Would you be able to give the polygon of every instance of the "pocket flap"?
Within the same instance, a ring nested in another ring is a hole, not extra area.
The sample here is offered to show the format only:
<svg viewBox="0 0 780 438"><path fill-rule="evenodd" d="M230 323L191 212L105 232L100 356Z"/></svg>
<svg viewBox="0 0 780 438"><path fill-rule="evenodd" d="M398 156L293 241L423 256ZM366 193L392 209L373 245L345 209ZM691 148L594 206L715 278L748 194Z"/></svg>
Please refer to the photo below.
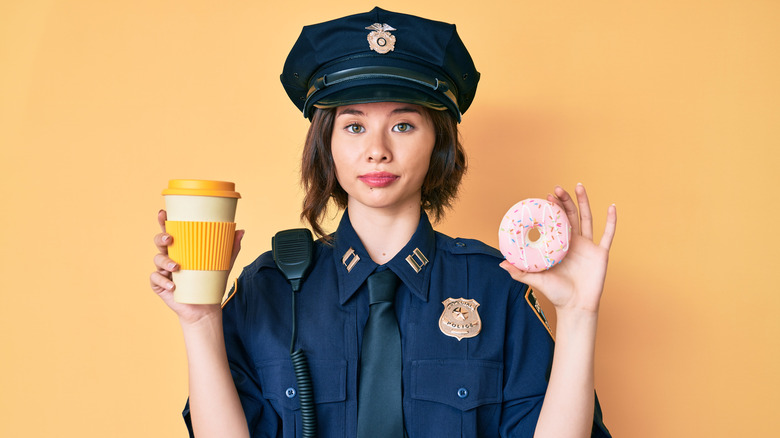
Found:
<svg viewBox="0 0 780 438"><path fill-rule="evenodd" d="M263 395L266 399L273 400L280 404L287 409L296 410L300 408L297 382L292 364L291 359L263 362L257 366ZM346 398L346 378L347 364L345 360L316 360L308 362L312 378L315 403L343 402Z"/></svg>
<svg viewBox="0 0 780 438"><path fill-rule="evenodd" d="M502 399L502 364L497 362L473 360L421 360L412 362L412 380L411 397L415 399L442 403L464 411L486 404L500 403Z"/></svg>

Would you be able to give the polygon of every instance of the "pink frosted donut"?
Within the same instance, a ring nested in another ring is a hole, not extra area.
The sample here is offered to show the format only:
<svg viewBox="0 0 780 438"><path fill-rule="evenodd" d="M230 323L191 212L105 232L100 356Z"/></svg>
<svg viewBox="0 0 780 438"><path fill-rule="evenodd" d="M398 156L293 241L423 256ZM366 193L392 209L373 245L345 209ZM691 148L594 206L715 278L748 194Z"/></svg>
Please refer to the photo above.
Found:
<svg viewBox="0 0 780 438"><path fill-rule="evenodd" d="M545 270L561 262L568 251L571 231L571 226L565 213L561 207L547 200L531 198L519 202L509 209L502 221L499 230L499 248L507 260L521 270L532 272L537 272Z"/></svg>

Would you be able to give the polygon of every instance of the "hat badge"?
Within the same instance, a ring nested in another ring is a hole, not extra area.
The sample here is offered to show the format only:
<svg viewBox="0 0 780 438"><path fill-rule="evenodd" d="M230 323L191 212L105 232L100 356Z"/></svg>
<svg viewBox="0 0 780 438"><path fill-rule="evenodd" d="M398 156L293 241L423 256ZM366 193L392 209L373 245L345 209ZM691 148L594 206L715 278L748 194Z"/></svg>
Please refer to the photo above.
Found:
<svg viewBox="0 0 780 438"><path fill-rule="evenodd" d="M373 30L367 36L370 49L375 51L380 54L385 54L394 50L394 45L396 41L396 37L388 32L397 30L387 24L374 23L374 24L365 28L368 30Z"/></svg>

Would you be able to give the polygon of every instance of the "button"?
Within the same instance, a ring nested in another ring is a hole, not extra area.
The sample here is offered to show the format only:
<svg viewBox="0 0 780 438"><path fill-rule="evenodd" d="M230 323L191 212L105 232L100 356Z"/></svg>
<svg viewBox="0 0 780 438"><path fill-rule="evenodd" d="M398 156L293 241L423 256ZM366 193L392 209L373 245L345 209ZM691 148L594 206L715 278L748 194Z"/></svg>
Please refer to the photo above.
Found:
<svg viewBox="0 0 780 438"><path fill-rule="evenodd" d="M466 245L465 243L458 241L454 244L458 247L465 247Z"/></svg>
<svg viewBox="0 0 780 438"><path fill-rule="evenodd" d="M457 392L458 397L462 399L467 397L468 395L468 390L465 388L459 388Z"/></svg>
<svg viewBox="0 0 780 438"><path fill-rule="evenodd" d="M294 398L296 394L296 390L293 388L291 387L287 389L285 393L288 398Z"/></svg>

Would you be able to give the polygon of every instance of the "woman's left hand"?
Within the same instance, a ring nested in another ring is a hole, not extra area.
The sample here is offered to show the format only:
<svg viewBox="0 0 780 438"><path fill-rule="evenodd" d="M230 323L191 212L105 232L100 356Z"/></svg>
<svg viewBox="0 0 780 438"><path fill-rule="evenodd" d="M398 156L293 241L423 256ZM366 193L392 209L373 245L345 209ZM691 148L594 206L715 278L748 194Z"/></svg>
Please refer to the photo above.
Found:
<svg viewBox="0 0 780 438"><path fill-rule="evenodd" d="M577 204L563 188L557 186L554 191L555 195L548 195L547 199L563 208L572 227L569 251L563 261L549 270L535 273L522 271L507 261L503 261L500 266L506 270L516 280L527 284L544 295L556 307L556 312L569 311L581 311L597 313L605 279L609 252L616 229L616 209L614 204L609 207L603 236L598 244L594 242L592 216L588 199L584 186L578 184L575 188Z"/></svg>

